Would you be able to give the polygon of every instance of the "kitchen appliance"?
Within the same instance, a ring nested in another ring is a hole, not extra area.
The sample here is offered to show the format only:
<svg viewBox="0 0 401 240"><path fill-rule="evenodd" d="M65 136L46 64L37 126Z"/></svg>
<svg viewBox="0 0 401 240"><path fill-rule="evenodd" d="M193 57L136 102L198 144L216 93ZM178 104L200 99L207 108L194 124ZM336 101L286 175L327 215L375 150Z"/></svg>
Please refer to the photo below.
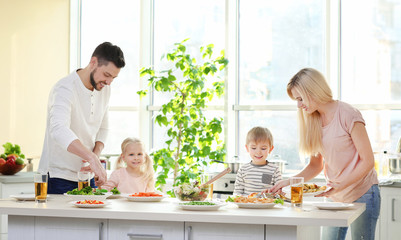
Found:
<svg viewBox="0 0 401 240"><path fill-rule="evenodd" d="M233 195L235 181L236 179L236 173L229 173L216 180L213 184L213 197L224 199L229 196ZM213 174L212 172L212 175L216 175L218 173Z"/></svg>
<svg viewBox="0 0 401 240"><path fill-rule="evenodd" d="M279 167L280 172L283 173L285 172L285 166L289 164L284 160L282 160L280 155L276 154L277 155L274 155L272 159L268 159L269 162Z"/></svg>
<svg viewBox="0 0 401 240"><path fill-rule="evenodd" d="M389 157L389 171L394 174L401 174L401 156L399 154Z"/></svg>
<svg viewBox="0 0 401 240"><path fill-rule="evenodd" d="M211 160L214 162L225 164L226 166L227 167L231 169L231 173L232 173L236 174L238 171L240 167L241 162L240 161L239 157L237 156L233 156L233 157L230 161L226 162L218 160Z"/></svg>

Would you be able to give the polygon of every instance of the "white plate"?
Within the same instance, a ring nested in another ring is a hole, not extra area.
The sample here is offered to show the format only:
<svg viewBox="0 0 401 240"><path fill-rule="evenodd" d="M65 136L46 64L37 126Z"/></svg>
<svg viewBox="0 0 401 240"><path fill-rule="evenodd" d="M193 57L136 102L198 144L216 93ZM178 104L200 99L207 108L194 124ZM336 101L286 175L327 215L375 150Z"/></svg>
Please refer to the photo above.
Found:
<svg viewBox="0 0 401 240"><path fill-rule="evenodd" d="M77 207L84 208L100 208L105 206L109 204L109 202L107 201L101 201L105 203L101 204L80 204L76 202L80 202L78 201L72 201L71 204Z"/></svg>
<svg viewBox="0 0 401 240"><path fill-rule="evenodd" d="M210 211L217 210L221 207L227 204L223 203L217 202L212 202L216 204L214 205L185 205L189 202L182 202L178 204L181 209L185 210L202 211Z"/></svg>
<svg viewBox="0 0 401 240"><path fill-rule="evenodd" d="M14 198L20 201L34 201L35 199L35 194L20 194L16 195L10 195L11 198Z"/></svg>
<svg viewBox="0 0 401 240"><path fill-rule="evenodd" d="M342 210L347 209L354 206L354 204L338 202L322 202L320 203L314 203L313 205L318 208L320 209L327 210Z"/></svg>
<svg viewBox="0 0 401 240"><path fill-rule="evenodd" d="M64 196L66 196L70 198L70 199L75 201L84 200L95 200L104 201L112 194L110 193L106 193L103 195L73 195L65 193L64 192Z"/></svg>
<svg viewBox="0 0 401 240"><path fill-rule="evenodd" d="M275 203L246 203L232 202L235 204L240 208L258 208L256 209L264 208L268 209L272 208L277 204Z"/></svg>
<svg viewBox="0 0 401 240"><path fill-rule="evenodd" d="M106 198L108 199L114 199L122 197L122 194L112 194L108 197Z"/></svg>
<svg viewBox="0 0 401 240"><path fill-rule="evenodd" d="M306 193L304 191L303 196L304 197L311 197L322 193L328 190L328 188L325 188L327 189L323 191L323 190L318 191L314 192ZM282 190L282 191L287 194L285 196L290 199L291 197L291 192L290 187L284 187Z"/></svg>
<svg viewBox="0 0 401 240"><path fill-rule="evenodd" d="M132 195L131 194L127 194L124 196L128 199L126 200L137 202L157 202L161 201L165 198L166 198L165 196L157 197L158 196L150 197L133 197L128 195Z"/></svg>

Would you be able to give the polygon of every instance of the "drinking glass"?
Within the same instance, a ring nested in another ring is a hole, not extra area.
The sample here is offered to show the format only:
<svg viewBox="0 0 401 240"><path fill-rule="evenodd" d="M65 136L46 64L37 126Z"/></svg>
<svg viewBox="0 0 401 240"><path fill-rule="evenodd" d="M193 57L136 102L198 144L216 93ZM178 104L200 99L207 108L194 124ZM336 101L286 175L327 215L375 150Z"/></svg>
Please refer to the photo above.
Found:
<svg viewBox="0 0 401 240"><path fill-rule="evenodd" d="M303 199L303 190L304 178L302 177L290 177L291 196L291 206L294 207L302 207Z"/></svg>
<svg viewBox="0 0 401 240"><path fill-rule="evenodd" d="M202 174L201 177L201 184L205 183L210 180L213 176L210 174ZM208 185L208 189L209 193L208 194L207 199L212 200L213 200L213 183L212 183Z"/></svg>
<svg viewBox="0 0 401 240"><path fill-rule="evenodd" d="M89 186L90 181L91 177L91 172L85 171L79 171L78 174L78 190L80 190L88 186Z"/></svg>
<svg viewBox="0 0 401 240"><path fill-rule="evenodd" d="M36 173L34 175L35 194L35 202L40 203L46 203L47 201L47 192L48 174Z"/></svg>

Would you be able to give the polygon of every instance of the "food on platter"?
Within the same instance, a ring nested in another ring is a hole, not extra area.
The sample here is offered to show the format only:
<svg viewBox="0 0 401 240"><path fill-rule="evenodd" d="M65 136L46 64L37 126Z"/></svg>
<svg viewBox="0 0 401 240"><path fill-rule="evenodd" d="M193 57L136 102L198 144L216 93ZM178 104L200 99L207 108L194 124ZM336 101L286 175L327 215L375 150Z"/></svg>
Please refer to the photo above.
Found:
<svg viewBox="0 0 401 240"><path fill-rule="evenodd" d="M135 193L128 195L131 197L161 197L164 195L160 194L159 194L155 192L137 192L139 193Z"/></svg>
<svg viewBox="0 0 401 240"><path fill-rule="evenodd" d="M95 200L83 200L81 201L77 201L76 204L104 204L104 203L103 201Z"/></svg>
<svg viewBox="0 0 401 240"><path fill-rule="evenodd" d="M225 205L225 203L219 202L200 201L190 201L188 202L181 202L179 203L179 207L184 210L203 211L208 211L217 210L221 207Z"/></svg>
<svg viewBox="0 0 401 240"><path fill-rule="evenodd" d="M14 145L8 141L7 143L3 144L4 149L4 153L0 154L0 173L3 175L13 175L22 170L26 165L24 161L25 156L21 153L21 149L19 145L16 144Z"/></svg>
<svg viewBox="0 0 401 240"><path fill-rule="evenodd" d="M118 195L122 193L116 188L118 187L115 187L109 191L114 195Z"/></svg>
<svg viewBox="0 0 401 240"><path fill-rule="evenodd" d="M125 195L129 201L140 202L158 202L163 200L163 199L167 197L158 192L137 192L139 193L134 193Z"/></svg>
<svg viewBox="0 0 401 240"><path fill-rule="evenodd" d="M303 184L303 193L308 193L321 192L325 191L327 187L325 186L319 186L316 184L313 183L309 184Z"/></svg>
<svg viewBox="0 0 401 240"><path fill-rule="evenodd" d="M209 185L205 185L201 187L198 185L198 181L194 183L184 183L181 185L175 187L174 190L175 195L179 200L184 201L203 201L207 198L209 191Z"/></svg>
<svg viewBox="0 0 401 240"><path fill-rule="evenodd" d="M101 208L109 204L109 202L105 201L98 200L92 199L86 199L88 200L84 200L74 201L70 203L74 205L75 206L81 208Z"/></svg>
<svg viewBox="0 0 401 240"><path fill-rule="evenodd" d="M67 191L67 195L106 195L106 194L108 191L104 189L92 189L91 185L86 187L80 190L77 189L79 188L76 188L70 191Z"/></svg>
<svg viewBox="0 0 401 240"><path fill-rule="evenodd" d="M68 192L63 194L71 199L74 200L96 200L103 201L112 194L113 193L111 193L104 189L92 189L92 187L88 186L80 190L76 188L70 191L66 191Z"/></svg>
<svg viewBox="0 0 401 240"><path fill-rule="evenodd" d="M191 202L185 202L179 204L181 205L216 205L216 203L204 201L189 201Z"/></svg>
<svg viewBox="0 0 401 240"><path fill-rule="evenodd" d="M277 204L284 204L284 203L283 199L279 198L268 198L270 197L264 198L256 198L254 194L251 194L247 196L240 196L228 197L226 201L228 202L241 203L245 203L266 204L276 203Z"/></svg>

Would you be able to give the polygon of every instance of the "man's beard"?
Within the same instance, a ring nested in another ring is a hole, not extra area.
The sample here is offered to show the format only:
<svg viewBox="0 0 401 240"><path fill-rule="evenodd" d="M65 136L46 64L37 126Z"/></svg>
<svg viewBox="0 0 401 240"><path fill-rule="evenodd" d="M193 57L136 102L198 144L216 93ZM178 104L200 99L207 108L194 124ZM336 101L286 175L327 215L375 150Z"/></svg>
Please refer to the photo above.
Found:
<svg viewBox="0 0 401 240"><path fill-rule="evenodd" d="M96 69L90 73L90 82L93 87L93 88L98 91L100 90L96 88L98 87L95 85L97 85L95 81L93 76L96 71Z"/></svg>

